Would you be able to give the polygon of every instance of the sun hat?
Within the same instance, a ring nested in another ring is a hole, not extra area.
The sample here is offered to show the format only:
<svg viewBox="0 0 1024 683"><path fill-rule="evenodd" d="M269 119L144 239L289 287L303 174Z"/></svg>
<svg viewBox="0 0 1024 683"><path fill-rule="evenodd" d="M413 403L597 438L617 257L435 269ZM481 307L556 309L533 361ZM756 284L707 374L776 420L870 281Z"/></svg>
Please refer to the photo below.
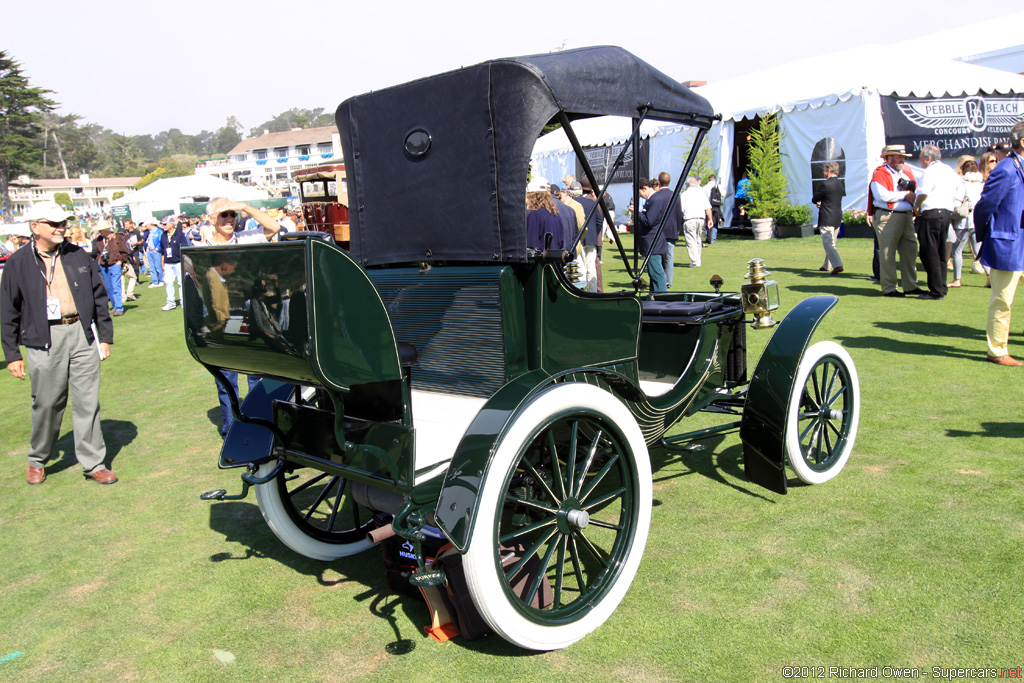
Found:
<svg viewBox="0 0 1024 683"><path fill-rule="evenodd" d="M25 218L29 221L47 221L53 223L59 223L68 219L72 214L67 212L53 201L44 201L32 205L26 213Z"/></svg>

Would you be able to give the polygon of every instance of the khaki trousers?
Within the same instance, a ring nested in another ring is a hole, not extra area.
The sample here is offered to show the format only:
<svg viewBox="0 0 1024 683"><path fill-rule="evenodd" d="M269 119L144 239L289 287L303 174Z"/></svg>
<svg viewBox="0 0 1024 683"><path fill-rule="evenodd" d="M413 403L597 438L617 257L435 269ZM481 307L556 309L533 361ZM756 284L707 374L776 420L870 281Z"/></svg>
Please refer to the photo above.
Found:
<svg viewBox="0 0 1024 683"><path fill-rule="evenodd" d="M987 333L988 355L995 357L1008 354L1008 339L1012 305L1016 288L1023 271L1003 271L992 268L990 273L992 292L988 312L986 328Z"/></svg>
<svg viewBox="0 0 1024 683"><path fill-rule="evenodd" d="M822 226L819 229L823 246L825 253L825 260L822 267L830 270L844 266L836 248L836 238L839 229L838 227Z"/></svg>
<svg viewBox="0 0 1024 683"><path fill-rule="evenodd" d="M891 212L875 209L874 213L873 224L878 240L879 248L879 276L882 293L886 294L896 290L896 256L899 254L901 281L904 292L917 290L917 259L918 245L911 213Z"/></svg>
<svg viewBox="0 0 1024 683"><path fill-rule="evenodd" d="M133 267L129 264L123 264L122 281L122 291L127 299L134 296L134 290L137 284L138 280Z"/></svg>
<svg viewBox="0 0 1024 683"><path fill-rule="evenodd" d="M96 347L87 342L81 322L70 325L54 325L50 327L51 344L50 349L26 348L25 359L32 390L32 428L27 463L34 467L43 467L53 454L70 392L72 402L75 455L87 475L103 467L106 451L100 425L99 404L100 361Z"/></svg>

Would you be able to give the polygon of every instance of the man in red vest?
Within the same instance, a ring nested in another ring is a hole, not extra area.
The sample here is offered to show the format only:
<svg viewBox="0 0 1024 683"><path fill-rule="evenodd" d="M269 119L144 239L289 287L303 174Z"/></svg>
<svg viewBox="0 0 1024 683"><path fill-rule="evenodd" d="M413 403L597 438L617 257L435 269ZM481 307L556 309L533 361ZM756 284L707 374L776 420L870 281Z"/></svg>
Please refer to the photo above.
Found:
<svg viewBox="0 0 1024 683"><path fill-rule="evenodd" d="M916 181L911 171L903 166L908 155L903 145L887 145L880 154L885 163L877 168L872 175L869 192L872 214L872 226L877 235L879 248L879 276L883 296L895 297L923 293L917 286L917 241L912 218L912 212L916 197ZM900 261L902 292L896 289L896 256L898 252Z"/></svg>

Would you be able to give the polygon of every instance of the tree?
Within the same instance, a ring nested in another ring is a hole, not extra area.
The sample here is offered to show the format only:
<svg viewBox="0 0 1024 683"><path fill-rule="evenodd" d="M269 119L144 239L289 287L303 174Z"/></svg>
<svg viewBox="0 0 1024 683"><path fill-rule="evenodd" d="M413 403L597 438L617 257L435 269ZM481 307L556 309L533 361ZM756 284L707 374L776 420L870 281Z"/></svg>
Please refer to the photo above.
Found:
<svg viewBox="0 0 1024 683"><path fill-rule="evenodd" d="M320 108L308 109L293 108L279 114L272 119L250 129L250 137L257 137L263 134L264 130L271 132L284 132L296 128L308 128L335 125L333 113L325 113L324 108Z"/></svg>
<svg viewBox="0 0 1024 683"><path fill-rule="evenodd" d="M694 177L705 183L711 174L718 175L718 167L713 164L713 153L707 135L702 140L690 169L689 176ZM692 128L685 136L682 143L678 146L681 160L685 164L697 134Z"/></svg>
<svg viewBox="0 0 1024 683"><path fill-rule="evenodd" d="M65 192L56 192L53 197L55 203L68 211L74 211L74 205L69 194Z"/></svg>
<svg viewBox="0 0 1024 683"><path fill-rule="evenodd" d="M783 204L787 195L787 180L783 172L780 150L781 134L776 115L769 114L759 120L758 125L750 131L749 162L748 169L750 205L748 212L751 218L768 218L774 216L774 211Z"/></svg>
<svg viewBox="0 0 1024 683"><path fill-rule="evenodd" d="M105 163L101 171L106 177L126 177L138 172L142 159L138 149L133 139L123 135L111 134L108 139L106 145Z"/></svg>
<svg viewBox="0 0 1024 683"><path fill-rule="evenodd" d="M28 79L22 74L20 63L11 58L5 50L0 50L0 214L3 220L9 222L14 220L9 192L9 182L14 176L27 170L41 159L41 151L37 143L41 131L43 115L56 107L56 102L46 97L51 91L29 85Z"/></svg>

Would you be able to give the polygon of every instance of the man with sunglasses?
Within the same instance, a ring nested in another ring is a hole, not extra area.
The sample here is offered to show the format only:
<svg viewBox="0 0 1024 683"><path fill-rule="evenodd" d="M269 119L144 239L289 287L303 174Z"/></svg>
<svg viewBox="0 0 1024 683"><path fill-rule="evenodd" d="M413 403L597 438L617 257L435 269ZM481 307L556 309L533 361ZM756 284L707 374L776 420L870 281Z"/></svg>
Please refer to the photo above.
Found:
<svg viewBox="0 0 1024 683"><path fill-rule="evenodd" d="M245 203L222 198L215 198L208 203L206 212L210 217L213 231L201 246L224 246L236 244L267 243L281 230L278 222L265 212ZM216 383L222 418L222 423L220 431L222 438L226 437L233 420L229 397L226 391L220 384ZM253 230L236 230L241 223L243 212L255 220L259 227ZM237 381L238 377L237 373L222 371L233 388L237 397L238 392ZM224 276L230 274L218 268L217 272L206 274L206 277L224 281ZM251 376L248 380L250 391L257 383L260 378ZM230 311L230 302L226 303ZM211 301L211 308L216 308Z"/></svg>
<svg viewBox="0 0 1024 683"><path fill-rule="evenodd" d="M97 264L85 250L65 240L67 213L53 202L41 202L30 209L28 219L35 243L16 252L8 260L0 287L0 340L9 372L16 379L24 379L27 371L32 387L32 425L26 477L29 484L42 484L46 479L45 466L53 454L69 394L72 402L75 453L86 478L101 484L114 484L118 479L104 464L106 450L100 426L99 401L100 360L109 357L113 331L106 291ZM19 352L19 345L25 346L25 358Z"/></svg>

